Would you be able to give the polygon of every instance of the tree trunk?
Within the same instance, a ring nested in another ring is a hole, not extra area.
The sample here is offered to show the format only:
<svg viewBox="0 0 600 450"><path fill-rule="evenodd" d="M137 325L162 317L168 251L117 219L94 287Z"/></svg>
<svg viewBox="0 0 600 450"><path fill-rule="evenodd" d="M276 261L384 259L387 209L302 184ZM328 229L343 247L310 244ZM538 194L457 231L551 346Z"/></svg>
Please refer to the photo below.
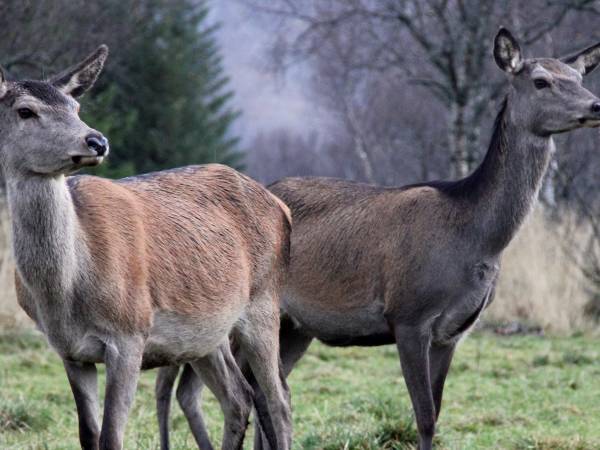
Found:
<svg viewBox="0 0 600 450"><path fill-rule="evenodd" d="M465 177L469 172L469 156L465 118L466 109L463 105L453 104L450 109L449 140L450 159L451 169L451 178L456 179Z"/></svg>

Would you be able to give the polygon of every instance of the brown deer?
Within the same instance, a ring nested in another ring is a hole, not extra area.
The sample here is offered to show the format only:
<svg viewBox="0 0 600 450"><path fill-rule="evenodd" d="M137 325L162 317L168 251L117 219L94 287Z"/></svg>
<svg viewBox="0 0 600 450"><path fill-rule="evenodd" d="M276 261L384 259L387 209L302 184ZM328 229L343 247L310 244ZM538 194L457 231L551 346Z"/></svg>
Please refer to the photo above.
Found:
<svg viewBox="0 0 600 450"><path fill-rule="evenodd" d="M584 127L600 127L600 100L582 86L582 76L590 73L600 62L600 43L563 60L548 58L524 59L516 39L505 29L500 29L494 41L494 57L499 67L508 74L509 89L495 123L490 145L482 163L470 176L454 182L431 182L395 188L388 188L326 178L288 178L275 183L269 188L291 207L294 224L291 241L291 263L282 306L287 316L282 322L280 341L284 373L288 374L314 338L333 346L396 344L404 376L416 416L420 450L431 449L436 424L441 408L443 387L457 342L469 330L492 299L502 253L517 231L533 205L554 147L552 135ZM181 398L195 387L183 376L179 388ZM259 400L256 405L262 416L266 411L266 405ZM269 421L261 420L261 427L271 426ZM192 427L200 427L199 421L190 421ZM159 378L166 379L166 368Z"/></svg>
<svg viewBox="0 0 600 450"><path fill-rule="evenodd" d="M108 142L102 134L86 125L78 116L79 106L75 99L91 87L100 72L109 51L104 45L82 62L48 81L8 81L0 71L0 162L5 175L12 223L18 301L62 358L78 410L81 447L88 449L122 449L125 426L141 369L187 363L218 398L225 415L224 449L241 449L252 402L252 391L230 354L229 335L233 336L267 397L275 433L269 445L288 450L291 445L291 419L287 389L279 371L279 293L289 258L289 209L261 185L234 170L220 165L193 166L113 181L92 176L67 176L79 168L100 164L108 153ZM103 421L99 428L96 363L105 363L107 376Z"/></svg>

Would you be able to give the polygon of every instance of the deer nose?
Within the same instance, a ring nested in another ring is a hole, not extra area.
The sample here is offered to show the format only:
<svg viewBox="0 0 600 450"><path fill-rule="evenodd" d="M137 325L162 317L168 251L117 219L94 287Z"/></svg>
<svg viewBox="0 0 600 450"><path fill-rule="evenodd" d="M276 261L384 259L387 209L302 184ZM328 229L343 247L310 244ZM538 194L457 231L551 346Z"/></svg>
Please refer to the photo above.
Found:
<svg viewBox="0 0 600 450"><path fill-rule="evenodd" d="M105 137L100 134L91 134L85 137L85 141L88 148L95 151L98 156L103 156L108 153L109 147L108 141Z"/></svg>
<svg viewBox="0 0 600 450"><path fill-rule="evenodd" d="M594 102L591 107L591 111L595 114L600 114L600 102Z"/></svg>

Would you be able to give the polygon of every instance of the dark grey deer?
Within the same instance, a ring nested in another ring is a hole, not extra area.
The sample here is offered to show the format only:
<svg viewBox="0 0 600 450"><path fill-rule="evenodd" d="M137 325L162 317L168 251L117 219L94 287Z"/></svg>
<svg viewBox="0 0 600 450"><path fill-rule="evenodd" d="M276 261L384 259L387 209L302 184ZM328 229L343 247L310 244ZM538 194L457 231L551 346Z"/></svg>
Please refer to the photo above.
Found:
<svg viewBox="0 0 600 450"><path fill-rule="evenodd" d="M314 337L331 346L396 344L404 376L416 416L420 450L431 449L436 424L441 408L443 387L457 343L473 325L492 300L502 253L517 231L533 205L554 147L552 135L584 127L600 127L600 100L582 86L582 76L590 73L600 62L600 43L564 60L542 58L524 59L516 39L505 29L500 29L494 41L494 57L499 67L508 74L510 86L495 123L490 145L482 163L470 176L454 182L431 182L395 188L387 188L327 178L288 178L273 184L270 189L289 205L294 221L291 243L291 264L282 307L287 315L282 321L280 340L284 373L288 375ZM181 400L199 386L183 376L178 389ZM259 396L257 402L261 427L269 428L266 409ZM192 417L191 423L197 433L201 423ZM166 369L159 377L163 387L168 374Z"/></svg>

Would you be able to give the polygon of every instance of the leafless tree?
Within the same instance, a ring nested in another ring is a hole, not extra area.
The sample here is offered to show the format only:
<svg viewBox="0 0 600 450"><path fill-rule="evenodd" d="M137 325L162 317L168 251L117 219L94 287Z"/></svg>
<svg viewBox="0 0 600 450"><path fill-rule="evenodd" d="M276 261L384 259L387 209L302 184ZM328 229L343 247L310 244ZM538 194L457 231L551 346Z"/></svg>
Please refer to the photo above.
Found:
<svg viewBox="0 0 600 450"><path fill-rule="evenodd" d="M0 63L9 75L34 77L47 76L48 72L60 67L77 56L84 54L100 43L105 43L114 48L126 45L130 37L135 21L144 19L146 2L142 0L87 2L83 0L44 0L40 1L28 0L14 1L0 1Z"/></svg>
<svg viewBox="0 0 600 450"><path fill-rule="evenodd" d="M450 175L457 178L466 175L480 158L482 127L489 123L495 102L502 91L502 80L494 76L489 55L492 35L500 24L509 24L528 47L551 44L550 33L579 11L589 12L599 9L594 1L586 0L508 0L499 2L492 0L332 0L327 1L307 0L241 0L255 11L262 11L267 18L279 18L279 31L273 47L274 61L280 69L307 59L315 70L314 85L320 99L339 115L352 139L352 153L362 164L363 178L372 181L386 181L378 172L381 166L375 162L383 152L390 153L389 143L398 141L384 134L375 135L364 116L372 117L371 96L380 93L374 86L381 86L381 79L397 89L414 91L423 96L421 102L438 109L435 119L439 119L439 111L446 116L434 125L443 128L450 162ZM403 123L417 127L425 125L411 120ZM416 103L398 106L410 110Z"/></svg>

